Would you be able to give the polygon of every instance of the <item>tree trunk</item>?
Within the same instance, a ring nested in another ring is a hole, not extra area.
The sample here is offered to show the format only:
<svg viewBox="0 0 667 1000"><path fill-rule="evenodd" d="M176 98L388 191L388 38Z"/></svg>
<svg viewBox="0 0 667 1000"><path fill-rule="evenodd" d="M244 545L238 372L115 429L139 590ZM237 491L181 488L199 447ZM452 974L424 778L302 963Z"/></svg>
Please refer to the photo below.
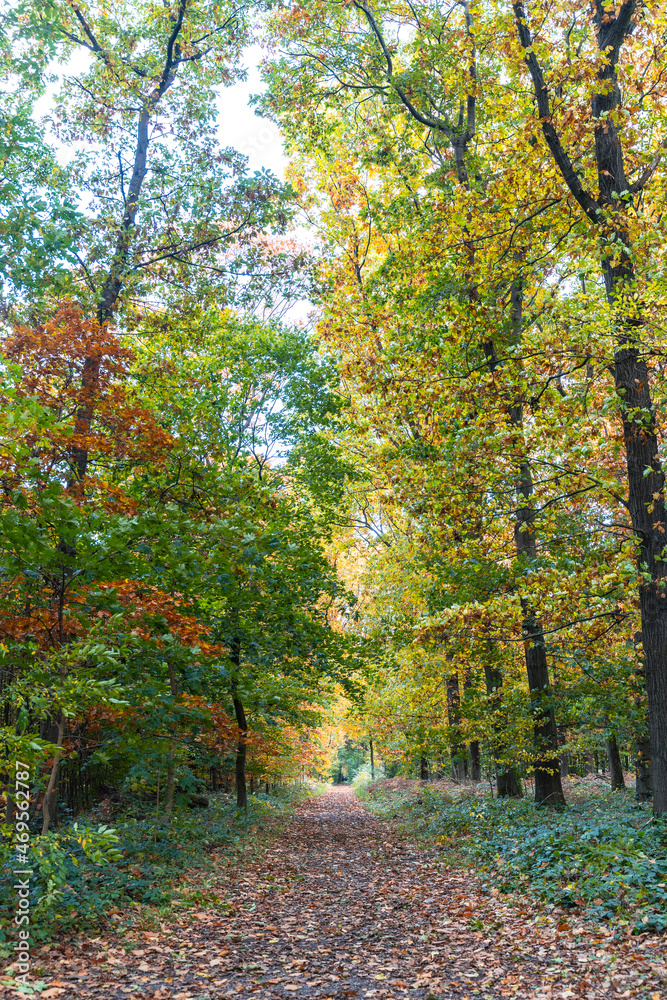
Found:
<svg viewBox="0 0 667 1000"><path fill-rule="evenodd" d="M535 781L535 801L538 805L557 807L565 804L560 775L560 761L558 756L557 733L554 712L550 702L551 691L544 638L541 628L526 600L522 599L521 604L524 615L525 657L531 700L531 708L534 719L534 733L535 755L534 767Z"/></svg>
<svg viewBox="0 0 667 1000"><path fill-rule="evenodd" d="M510 767L498 772L496 784L498 797L503 798L523 798L523 793L520 780L515 769Z"/></svg>
<svg viewBox="0 0 667 1000"><path fill-rule="evenodd" d="M568 777L570 769L570 754L566 751L560 750L559 754L560 764L560 771L561 777ZM560 748L567 743L567 734L565 726L557 726L558 742Z"/></svg>
<svg viewBox="0 0 667 1000"><path fill-rule="evenodd" d="M481 781L481 762L480 745L478 741L472 741L469 748L470 752L471 772L471 780L477 782Z"/></svg>
<svg viewBox="0 0 667 1000"><path fill-rule="evenodd" d="M648 802L652 799L653 793L651 759L651 744L647 737L643 736L636 739L635 746L635 751L636 755L635 766L636 783L635 794L638 801Z"/></svg>
<svg viewBox="0 0 667 1000"><path fill-rule="evenodd" d="M57 748L42 806L43 821L42 830L42 836L47 835L51 823L55 825L57 817L58 782L60 769L61 751L66 725L66 717L61 710L58 727Z"/></svg>
<svg viewBox="0 0 667 1000"><path fill-rule="evenodd" d="M609 738L605 741L611 781L611 787L612 791L623 789L625 785L623 770L615 733L612 733Z"/></svg>
<svg viewBox="0 0 667 1000"><path fill-rule="evenodd" d="M496 784L498 797L522 798L522 793L520 782L515 769L503 762L499 744L502 738L503 728L502 719L497 719L494 725L494 738L492 742L492 750L496 765ZM494 708L501 706L503 681L502 672L498 664L491 660L492 654L489 650L489 656L485 661L484 667L487 695L495 703Z"/></svg>
<svg viewBox="0 0 667 1000"><path fill-rule="evenodd" d="M236 720L239 731L239 736L237 744L235 764L235 771L237 802L237 808L247 809L247 794L245 770L246 758L247 724L244 708L237 694L238 674L240 667L241 639L235 636L231 641L230 660L236 670L231 679L231 688Z"/></svg>
<svg viewBox="0 0 667 1000"><path fill-rule="evenodd" d="M466 774L466 768L465 749L459 735L461 715L460 710L460 694L458 673L454 673L447 678L447 692L448 716L450 731L452 774L453 779L461 782L465 780Z"/></svg>
<svg viewBox="0 0 667 1000"><path fill-rule="evenodd" d="M165 808L165 822L169 824L173 808L175 785L174 752L174 740L169 741L167 779L167 792ZM175 700L178 694L178 686L172 664L168 663L170 687L172 698Z"/></svg>
<svg viewBox="0 0 667 1000"><path fill-rule="evenodd" d="M371 778L374 783L375 780L374 757L373 739L369 739L370 754L371 772Z"/></svg>
<svg viewBox="0 0 667 1000"><path fill-rule="evenodd" d="M237 808L247 809L247 794L245 773L246 751L247 725L243 705L237 697L233 698L237 725L240 731L237 745L235 769L237 800Z"/></svg>
<svg viewBox="0 0 667 1000"><path fill-rule="evenodd" d="M530 693L532 714L534 718L535 774L535 800L537 804L550 807L558 807L565 804L560 775L560 761L558 757L558 739L554 712L550 702L551 691L545 640L537 612L526 597L520 596L526 669ZM533 503L534 488L530 461L525 455L519 463L516 486L519 505L516 511L514 530L516 556L520 567L527 569L537 561L537 547L535 533L536 512ZM523 280L517 277L511 287L511 320L514 338L517 343L521 341L523 320ZM519 436L519 444L523 448L524 434L523 405L519 399L509 407L509 419Z"/></svg>
<svg viewBox="0 0 667 1000"><path fill-rule="evenodd" d="M420 760L420 780L427 781L429 776L428 767L428 759L422 756Z"/></svg>

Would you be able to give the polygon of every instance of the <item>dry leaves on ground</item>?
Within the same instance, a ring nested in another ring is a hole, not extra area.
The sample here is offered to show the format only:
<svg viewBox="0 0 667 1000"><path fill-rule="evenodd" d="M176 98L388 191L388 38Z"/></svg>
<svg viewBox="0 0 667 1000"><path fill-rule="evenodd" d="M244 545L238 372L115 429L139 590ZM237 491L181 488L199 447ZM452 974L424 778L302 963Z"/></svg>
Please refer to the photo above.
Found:
<svg viewBox="0 0 667 1000"><path fill-rule="evenodd" d="M347 788L335 788L303 805L282 837L263 854L238 871L221 855L216 876L216 893L232 904L223 911L207 908L163 925L161 931L134 931L131 940L111 936L47 948L41 955L46 1000L146 998L157 1000L227 1000L231 998L345 998L441 1000L535 1000L625 998L633 1000L667 1000L663 941L657 937L615 939L591 926L575 926L573 921L536 906L482 893L472 872L444 866L441 855L396 842L390 827L367 814Z"/></svg>

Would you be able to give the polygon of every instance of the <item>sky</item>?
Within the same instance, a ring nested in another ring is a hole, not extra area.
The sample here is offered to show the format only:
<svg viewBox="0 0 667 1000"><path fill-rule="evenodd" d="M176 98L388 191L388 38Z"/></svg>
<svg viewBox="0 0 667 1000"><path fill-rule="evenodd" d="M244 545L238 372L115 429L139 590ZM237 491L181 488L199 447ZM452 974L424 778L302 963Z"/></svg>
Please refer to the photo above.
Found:
<svg viewBox="0 0 667 1000"><path fill-rule="evenodd" d="M265 89L258 66L263 50L255 46L248 49L244 60L248 70L247 81L221 90L218 104L220 111L220 140L222 145L235 148L248 157L251 171L267 168L283 179L287 162L279 129L274 123L257 115L249 105L249 98Z"/></svg>

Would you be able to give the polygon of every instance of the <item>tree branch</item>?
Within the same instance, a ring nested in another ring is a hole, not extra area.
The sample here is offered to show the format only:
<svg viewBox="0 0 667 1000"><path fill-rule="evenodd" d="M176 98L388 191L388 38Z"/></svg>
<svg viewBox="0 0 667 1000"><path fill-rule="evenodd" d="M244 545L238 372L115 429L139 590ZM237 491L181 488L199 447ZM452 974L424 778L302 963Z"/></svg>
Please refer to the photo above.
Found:
<svg viewBox="0 0 667 1000"><path fill-rule="evenodd" d="M634 194L641 192L652 177L659 165L664 154L664 150L667 149L667 136L662 142L660 148L651 161L643 171L638 179L634 183L630 185L630 191Z"/></svg>
<svg viewBox="0 0 667 1000"><path fill-rule="evenodd" d="M519 39L525 54L525 61L531 76L542 130L548 146L566 184L587 217L596 224L600 222L600 210L596 201L583 186L553 124L549 104L548 88L541 67L533 50L533 39L527 24L526 14L522 0L518 0L513 6Z"/></svg>

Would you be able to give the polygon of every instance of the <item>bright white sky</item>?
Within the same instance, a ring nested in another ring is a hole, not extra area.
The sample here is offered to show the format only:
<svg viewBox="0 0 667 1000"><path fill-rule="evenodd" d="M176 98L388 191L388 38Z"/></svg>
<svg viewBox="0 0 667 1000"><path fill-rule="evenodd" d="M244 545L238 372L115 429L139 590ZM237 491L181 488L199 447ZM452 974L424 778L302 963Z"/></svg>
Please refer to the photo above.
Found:
<svg viewBox="0 0 667 1000"><path fill-rule="evenodd" d="M279 130L274 123L255 114L248 102L251 95L260 93L265 89L258 66L263 53L259 47L252 47L247 50L245 61L248 68L247 81L221 90L219 99L220 117L220 140L222 145L234 147L249 158L250 171L266 168L283 179L287 163Z"/></svg>

